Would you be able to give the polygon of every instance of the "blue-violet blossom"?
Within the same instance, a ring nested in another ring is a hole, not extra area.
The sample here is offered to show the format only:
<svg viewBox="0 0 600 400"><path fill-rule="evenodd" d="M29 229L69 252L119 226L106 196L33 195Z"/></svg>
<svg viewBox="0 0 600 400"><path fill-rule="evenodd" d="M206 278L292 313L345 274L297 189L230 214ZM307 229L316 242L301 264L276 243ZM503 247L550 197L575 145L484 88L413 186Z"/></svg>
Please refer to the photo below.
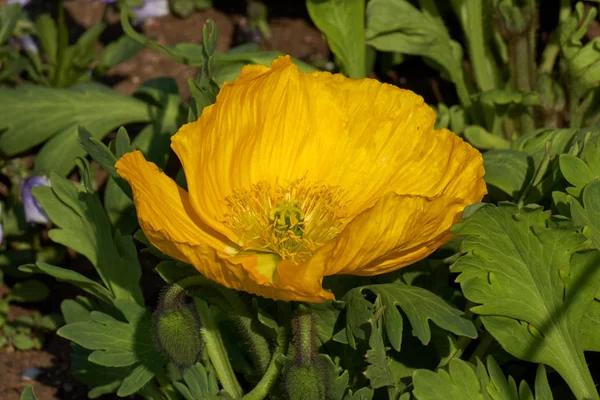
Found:
<svg viewBox="0 0 600 400"><path fill-rule="evenodd" d="M25 179L20 182L22 200L24 208L26 222L45 224L50 222L49 218L38 201L31 192L32 189L37 186L50 186L50 182L49 179L43 176L32 176L32 177Z"/></svg>

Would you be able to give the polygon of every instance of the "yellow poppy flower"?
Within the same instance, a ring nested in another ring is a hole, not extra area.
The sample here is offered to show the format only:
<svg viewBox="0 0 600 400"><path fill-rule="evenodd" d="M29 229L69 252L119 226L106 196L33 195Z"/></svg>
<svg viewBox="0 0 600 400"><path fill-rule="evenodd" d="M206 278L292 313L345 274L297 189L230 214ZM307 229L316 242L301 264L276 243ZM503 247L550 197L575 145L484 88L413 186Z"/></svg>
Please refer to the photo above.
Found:
<svg viewBox="0 0 600 400"><path fill-rule="evenodd" d="M480 201L486 192L481 154L450 131L434 129L435 113L417 94L369 79L350 79L341 75L322 72L300 73L289 57L279 57L270 68L260 65L246 66L234 82L224 84L214 105L206 107L198 121L183 125L172 139L172 147L182 163L188 186L187 192L136 151L124 155L116 165L119 174L130 183L141 227L150 242L167 255L195 266L203 275L228 287L275 299L321 302L335 297L321 286L323 277L336 274L375 275L393 271L424 258L452 237L449 231L467 205Z"/></svg>

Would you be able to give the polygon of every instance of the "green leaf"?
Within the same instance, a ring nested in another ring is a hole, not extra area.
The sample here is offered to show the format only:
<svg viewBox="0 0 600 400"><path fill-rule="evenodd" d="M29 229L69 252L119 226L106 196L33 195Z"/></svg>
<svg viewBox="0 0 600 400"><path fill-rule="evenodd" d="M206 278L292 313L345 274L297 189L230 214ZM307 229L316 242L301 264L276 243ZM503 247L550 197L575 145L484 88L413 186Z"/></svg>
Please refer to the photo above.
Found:
<svg viewBox="0 0 600 400"><path fill-rule="evenodd" d="M0 46L4 45L12 35L14 31L21 13L21 5L14 3L0 7Z"/></svg>
<svg viewBox="0 0 600 400"><path fill-rule="evenodd" d="M552 226L550 215L539 208L518 208L514 205L504 204L498 207L488 206L480 209L468 219L456 226L452 232L465 236L461 248L464 255L450 269L461 274L457 277L466 298L477 305L470 310L480 315L485 327L508 353L525 360L549 365L558 371L579 398L597 398L597 394L583 355L583 345L579 329L583 316L593 300L600 283L600 269L595 267L600 260L600 253L593 251L585 253L575 253L586 247L585 237L572 229L559 229Z"/></svg>
<svg viewBox="0 0 600 400"><path fill-rule="evenodd" d="M592 134L597 135L598 131L589 127L585 129L542 129L534 131L519 137L512 144L513 149L525 152L532 156L534 160L534 164L538 165L544 156L546 144L546 142L551 141L551 146L549 150L550 157L553 158L561 154L569 151L574 142L583 145L586 135Z"/></svg>
<svg viewBox="0 0 600 400"><path fill-rule="evenodd" d="M36 280L28 280L26 281L16 283L6 298L7 301L28 302L36 303L45 300L49 295L49 288L43 283Z"/></svg>
<svg viewBox="0 0 600 400"><path fill-rule="evenodd" d="M376 302L380 301L383 307L383 320L388 340L396 351L400 351L403 325L402 318L398 306L405 313L413 328L412 332L424 345L428 344L431 338L431 332L428 321L431 320L440 327L461 336L465 336L473 338L477 337L477 332L472 322L462 317L463 312L453 307L431 292L420 287L412 286L397 281L389 284L370 285L356 288L349 291L343 299L347 305L347 334L350 343L354 340L353 336L360 335L360 328L373 313L369 310L370 303L363 296L363 291L367 290L376 294L378 298Z"/></svg>
<svg viewBox="0 0 600 400"><path fill-rule="evenodd" d="M89 361L99 365L110 367L123 367L134 366L133 370L128 376L124 378L118 391L118 396L127 396L136 392L148 382L153 377L155 372L163 366L165 360L156 348L152 335L147 334L152 331L152 316L147 310L134 303L124 300L116 300L115 305L123 314L127 322L120 321L107 314L93 310L89 321L71 323L59 329L58 335L70 340L87 349L94 350L88 357Z"/></svg>
<svg viewBox="0 0 600 400"><path fill-rule="evenodd" d="M560 170L569 183L576 187L578 196L579 191L589 182L596 178L596 177L592 171L583 160L573 155L565 154L560 154Z"/></svg>
<svg viewBox="0 0 600 400"><path fill-rule="evenodd" d="M58 48L58 29L56 23L50 14L45 13L38 16L35 21L36 30L38 39L40 40L41 46L47 57L49 62L53 65L56 64Z"/></svg>
<svg viewBox="0 0 600 400"><path fill-rule="evenodd" d="M91 320L90 315L91 311L91 307L88 307L88 304L84 303L81 299L85 299L88 303L90 299L79 297L75 300L69 299L64 300L60 305L61 311L66 323L69 324L76 322L82 322Z"/></svg>
<svg viewBox="0 0 600 400"><path fill-rule="evenodd" d="M113 296L110 291L98 283L77 272L58 267L41 262L36 263L38 264L30 264L19 267L20 272L21 271L32 273L41 273L49 275L57 279L57 280L67 282L76 286L89 293L94 295L103 300L109 303L113 300Z"/></svg>
<svg viewBox="0 0 600 400"><path fill-rule="evenodd" d="M16 155L48 140L37 155L35 168L36 172L46 172L54 171L65 176L75 165L74 158L86 155L77 142L78 124L83 125L99 140L115 128L128 123L150 121L152 108L144 102L132 97L126 96L97 84L80 84L67 89L58 89L27 85L23 85L16 89L0 88L0 101L3 105L0 109L0 131L4 131L0 136L0 152L9 156Z"/></svg>
<svg viewBox="0 0 600 400"><path fill-rule="evenodd" d="M106 171L109 175L119 186L128 197L133 198L130 185L117 173L115 166L117 159L107 146L103 144L100 140L96 138L83 126L78 126L79 141L80 143L93 159L99 164L102 169ZM128 136L124 128L122 127L118 130L117 139L121 138L124 134L128 140Z"/></svg>
<svg viewBox="0 0 600 400"><path fill-rule="evenodd" d="M366 14L366 27L365 34L368 44L381 51L396 52L403 54L415 55L428 58L441 67L442 72L448 75L456 85L461 102L464 107L469 107L471 103L467 89L462 68L462 49L459 43L452 40L442 20L428 13L417 9L408 0L371 0L368 4Z"/></svg>
<svg viewBox="0 0 600 400"><path fill-rule="evenodd" d="M528 400L533 400L531 390L525 381L521 382L519 392L512 377L506 378L491 355L487 360L487 370L478 359L477 367L460 359L455 359L449 362L448 370L441 369L437 372L421 369L416 371L413 376L414 389L413 393L418 400ZM539 366L536 379L536 400L553 400L543 365Z"/></svg>
<svg viewBox="0 0 600 400"><path fill-rule="evenodd" d="M196 80L188 79L188 84L190 88L190 92L192 97L190 104L188 121L195 121L202 113L202 111L205 107L214 103L219 90L218 84L212 79L211 72L212 59L217 47L217 40L218 36L215 23L210 21L203 27L202 44L202 55L204 59Z"/></svg>
<svg viewBox="0 0 600 400"><path fill-rule="evenodd" d="M80 346L73 344L73 350L71 354L71 367L73 375L76 379L85 384L92 387L88 394L88 398L94 398L117 391L121 384L123 379L131 374L133 368L129 367L111 368L98 365L91 362L88 359L90 352Z"/></svg>
<svg viewBox="0 0 600 400"><path fill-rule="evenodd" d="M510 147L510 143L504 139L499 136L494 135L490 133L480 126L472 126L468 126L464 131L464 137L473 145L478 148L483 149L507 149Z"/></svg>
<svg viewBox="0 0 600 400"><path fill-rule="evenodd" d="M185 384L175 381L173 384L186 400L191 400L202 399L217 395L218 391L218 386L215 374L206 370L206 368L200 363L196 363L196 364L186 368L183 372L182 376Z"/></svg>
<svg viewBox="0 0 600 400"><path fill-rule="evenodd" d="M590 236L593 244L600 251L600 180L594 180L586 185L583 191L582 204L572 197L568 199L571 209L572 218L577 225L587 227Z"/></svg>
<svg viewBox="0 0 600 400"><path fill-rule="evenodd" d="M98 68L100 68L101 72L107 71L131 58L145 47L127 36L122 36L118 39L108 44L103 51Z"/></svg>
<svg viewBox="0 0 600 400"><path fill-rule="evenodd" d="M0 327L2 327L6 321L7 316L9 308L9 303L5 300L7 299L4 299L0 300Z"/></svg>
<svg viewBox="0 0 600 400"><path fill-rule="evenodd" d="M56 331L60 326L64 325L64 320L60 314L49 314L44 316L43 316L41 320L39 325L43 328L50 331Z"/></svg>
<svg viewBox="0 0 600 400"><path fill-rule="evenodd" d="M437 372L421 369L417 370L413 375L413 380L414 388L413 395L419 400L483 400L486 398L482 395L480 384L473 365L458 359L453 359L448 366L448 371L442 369Z"/></svg>
<svg viewBox="0 0 600 400"><path fill-rule="evenodd" d="M28 350L32 349L36 347L36 343L30 336L23 334L16 334L12 339L13 344L17 349L22 350Z"/></svg>
<svg viewBox="0 0 600 400"><path fill-rule="evenodd" d="M135 138L131 144L124 128L120 129L114 144L116 151L115 158L119 158L124 154L131 151L135 148L143 152L147 160L153 162L160 168L165 168L169 155L170 138L177 130L181 124L181 110L180 99L175 81L170 78L160 78L145 82L136 94L142 96L152 98L154 103L158 105L157 114L153 117L154 123L146 126ZM104 201L106 212L115 228L127 233L133 232L138 225L138 221L129 185L116 172L112 166L111 179L107 184L104 195Z"/></svg>
<svg viewBox="0 0 600 400"><path fill-rule="evenodd" d="M324 33L328 44L336 58L340 62L342 71L352 78L364 78L366 74L364 25L364 18L365 0L307 0L306 5L310 16L315 25Z"/></svg>
<svg viewBox="0 0 600 400"><path fill-rule="evenodd" d="M586 351L591 351L600 352L600 335L597 334L600 332L600 301L594 300L584 315L580 328L583 342L583 346Z"/></svg>
<svg viewBox="0 0 600 400"><path fill-rule="evenodd" d="M548 380L544 365L540 364L537 369L535 383L535 396L536 394L535 400L553 400L553 396L551 390Z"/></svg>
<svg viewBox="0 0 600 400"><path fill-rule="evenodd" d="M374 393L373 389L369 387L363 387L354 392L353 393L350 389L344 398L344 400L369 400L373 399Z"/></svg>
<svg viewBox="0 0 600 400"><path fill-rule="evenodd" d="M32 385L28 385L23 391L20 397L20 400L37 400L37 398L35 395Z"/></svg>
<svg viewBox="0 0 600 400"><path fill-rule="evenodd" d="M365 376L369 379L371 387L375 389L386 386L390 386L394 385L394 381L393 376L388 365L388 360L386 356L386 351L383 340L382 335L373 319L370 319L371 331L369 342L369 349L366 357L368 365L369 364L364 373Z"/></svg>
<svg viewBox="0 0 600 400"><path fill-rule="evenodd" d="M50 230L49 235L54 242L59 243L71 248L85 256L93 264L103 283L117 299L128 299L142 305L144 302L139 282L141 275L141 268L137 259L137 252L131 236L121 236L119 232L113 233L110 223L98 198L92 190L84 185L78 188L70 181L53 173L51 177L51 187L40 187L34 188L33 192L50 218L59 228ZM88 289L93 290L87 281Z"/></svg>
<svg viewBox="0 0 600 400"><path fill-rule="evenodd" d="M484 153L483 157L486 174L484 176L485 183L499 189L516 200L533 174L533 164L528 155L524 152L512 150L492 150Z"/></svg>
<svg viewBox="0 0 600 400"><path fill-rule="evenodd" d="M156 374L144 364L139 364L131 373L131 374L124 378L117 392L117 396L121 397L125 397L130 396L134 394L144 387Z"/></svg>
<svg viewBox="0 0 600 400"><path fill-rule="evenodd" d="M306 305L311 309L316 321L316 333L318 338L322 344L326 343L332 339L334 335L337 322L343 308L343 302L325 302L323 303L310 303Z"/></svg>

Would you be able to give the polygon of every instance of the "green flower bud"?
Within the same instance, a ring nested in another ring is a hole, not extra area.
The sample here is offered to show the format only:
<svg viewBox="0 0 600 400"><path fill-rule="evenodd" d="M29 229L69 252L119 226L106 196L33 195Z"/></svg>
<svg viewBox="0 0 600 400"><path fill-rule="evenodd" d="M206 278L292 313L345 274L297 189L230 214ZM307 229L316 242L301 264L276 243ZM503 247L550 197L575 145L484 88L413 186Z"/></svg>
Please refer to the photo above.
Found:
<svg viewBox="0 0 600 400"><path fill-rule="evenodd" d="M166 290L161 297L158 307L154 314L153 323L154 338L158 348L168 359L174 363L183 367L192 365L198 361L201 357L203 344L200 332L201 326L198 318L190 308L183 304L184 292L178 287L173 286L170 290Z"/></svg>
<svg viewBox="0 0 600 400"><path fill-rule="evenodd" d="M326 389L325 382L322 375L319 370L318 364L309 366L300 366L293 364L286 370L284 382L286 393L288 394L289 400L322 400L326 399Z"/></svg>

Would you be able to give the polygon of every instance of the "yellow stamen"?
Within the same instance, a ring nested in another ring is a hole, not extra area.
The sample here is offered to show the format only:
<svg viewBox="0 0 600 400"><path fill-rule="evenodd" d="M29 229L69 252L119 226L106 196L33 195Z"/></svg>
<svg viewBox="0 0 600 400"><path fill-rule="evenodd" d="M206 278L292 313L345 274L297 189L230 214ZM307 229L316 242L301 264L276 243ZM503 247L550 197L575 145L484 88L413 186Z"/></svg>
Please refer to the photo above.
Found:
<svg viewBox="0 0 600 400"><path fill-rule="evenodd" d="M283 259L289 259L298 264L311 256L316 250L339 233L345 224L344 207L341 202L342 194L339 188L335 188L325 185L310 185L301 179L287 185L274 187L263 181L254 185L249 189L239 190L225 200L231 212L226 216L227 225L239 235L242 248L247 251L260 251L276 253Z"/></svg>

